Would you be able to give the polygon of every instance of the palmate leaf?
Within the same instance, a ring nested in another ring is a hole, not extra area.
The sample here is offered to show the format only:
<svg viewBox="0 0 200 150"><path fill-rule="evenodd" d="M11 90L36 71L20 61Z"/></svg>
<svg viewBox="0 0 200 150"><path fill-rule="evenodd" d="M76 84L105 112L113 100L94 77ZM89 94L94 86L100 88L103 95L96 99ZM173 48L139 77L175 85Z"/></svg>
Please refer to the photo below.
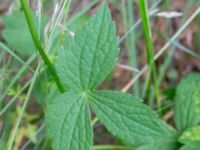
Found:
<svg viewBox="0 0 200 150"><path fill-rule="evenodd" d="M58 57L57 70L59 75L63 82L71 88L76 89L81 89L82 91L96 88L96 86L100 84L111 71L115 64L117 60L118 50L117 45L118 47L118 38L116 37L116 33L114 24L111 20L111 16L108 8L106 4L103 4L97 13L80 29L76 33L75 38L67 37L64 45L63 49L58 51Z"/></svg>
<svg viewBox="0 0 200 150"><path fill-rule="evenodd" d="M82 28L77 31L75 37L67 37L64 47L58 52L57 63L56 67L59 75L63 82L67 85L71 92L69 92L57 97L47 109L46 118L47 136L53 140L53 150L90 150L92 142L92 134L91 123L88 110L90 105L93 110L100 119L100 120L108 129L111 133L120 138L126 142L135 146L138 145L172 140L173 142L176 137L175 131L169 126L157 117L157 116L150 108L143 104L140 99L130 96L130 95L118 92L98 92L94 89L102 82L112 69L116 62L119 49L117 47L118 43L118 39L115 34L115 27L111 20L111 16L107 5L104 3L100 8L96 15L91 18Z"/></svg>
<svg viewBox="0 0 200 150"><path fill-rule="evenodd" d="M74 91L79 91L79 93L75 92L66 93L62 96L58 96L50 106L48 107L46 115L46 122L47 132L48 137L52 139L53 143L53 149L56 150L90 150L92 145L92 134L91 123L88 110L87 95L87 91L91 89L96 87L106 76L111 70L115 63L117 59L116 57L118 52L117 44L117 38L115 34L115 29L114 25L111 20L110 12L106 4L103 4L97 14L91 18L89 22L85 25L81 29L77 31L75 38L68 37L64 46L64 49L58 52L58 58L57 69L61 79L62 79L62 82L66 83L69 88Z"/></svg>
<svg viewBox="0 0 200 150"><path fill-rule="evenodd" d="M119 92L109 91L97 91L90 94L90 103L92 108L101 121L112 134L131 144L135 146L144 144L148 143L159 142L159 141L172 139L174 137L175 133L174 129L158 118L158 116L146 105L142 104L141 100L137 98L130 95Z"/></svg>
<svg viewBox="0 0 200 150"><path fill-rule="evenodd" d="M198 124L200 120L200 74L196 73L192 73L194 74L191 74L181 81L177 88L176 94L175 107L175 120L178 130L182 131L186 130L186 129Z"/></svg>
<svg viewBox="0 0 200 150"><path fill-rule="evenodd" d="M46 125L48 137L50 137L53 141L53 149L56 150L89 150L91 149L92 141L92 132L91 123L88 105L87 101L85 99L84 95L76 92L68 92L64 94L57 97L54 101L49 107L48 110L49 110L46 115Z"/></svg>

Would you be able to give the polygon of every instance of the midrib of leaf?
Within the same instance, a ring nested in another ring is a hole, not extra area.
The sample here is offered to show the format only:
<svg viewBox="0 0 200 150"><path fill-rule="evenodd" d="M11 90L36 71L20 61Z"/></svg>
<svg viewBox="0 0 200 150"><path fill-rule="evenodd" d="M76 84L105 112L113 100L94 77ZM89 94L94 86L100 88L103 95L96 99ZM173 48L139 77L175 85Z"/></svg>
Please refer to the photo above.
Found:
<svg viewBox="0 0 200 150"><path fill-rule="evenodd" d="M92 143L92 137L91 122L88 109L89 105L87 99L87 94L79 91L78 92L72 91L68 92L63 94L65 95L61 95L57 97L57 99L52 102L52 106L49 109L47 115L47 120L48 134L49 138L53 140L53 149L58 150L68 149L69 150L74 149L78 150L83 148L88 149ZM61 119L58 118L60 117ZM68 134L69 136L66 135Z"/></svg>
<svg viewBox="0 0 200 150"><path fill-rule="evenodd" d="M126 116L124 114L124 117L131 121L132 121L136 124L140 125L149 130L149 129L153 132L158 135L157 133L161 132L155 128L155 130L152 129L147 126L149 125L146 125L142 124L137 122L139 121L133 120L132 120ZM91 95L89 96L92 98L93 102L96 102L96 104L102 104L100 100L98 102L97 98L96 98ZM120 115L121 115L121 114L117 112L118 111L112 108L108 107L107 106L108 109L113 110ZM147 115L149 114L144 114L146 113L142 114L141 112L137 114L143 115ZM102 108L102 113L103 111L106 115L106 113ZM105 97L108 102L109 99ZM125 105L125 104L121 103L121 105ZM163 134L160 134L161 137ZM155 113L154 118L156 115ZM159 132L154 131L156 130ZM126 106L130 106L128 105L126 105ZM140 132L139 133L140 135Z"/></svg>
<svg viewBox="0 0 200 150"><path fill-rule="evenodd" d="M69 74L71 74L71 76L73 76L74 78L78 78L78 77L74 76L74 73L72 71L73 68L66 70ZM72 82L78 89L83 89L81 87L79 87L79 85L76 84L74 81L74 80L70 80L70 82ZM67 58L67 54L66 51L64 51L64 48L62 50L66 58ZM69 66L69 61L66 61L67 64L65 64ZM73 42L74 43L74 39L70 39L72 43ZM80 61L79 61L79 68L80 68ZM79 70L79 77L81 74ZM72 53L74 55L76 56L76 54ZM81 84L81 81L79 80L80 84ZM79 59L81 59L81 57ZM72 46L73 47L73 45ZM59 56L58 56L59 57ZM79 69L80 70L80 69ZM63 71L64 72L64 71Z"/></svg>
<svg viewBox="0 0 200 150"><path fill-rule="evenodd" d="M158 117L149 107L145 105L138 99L127 94L126 93L126 97L123 93L118 92L104 91L95 91L89 94L90 104L93 110L100 119L100 120L107 128L112 134L133 145L138 144L137 146L147 143L158 142L170 141L175 141L176 137L176 133L175 130L160 119ZM113 93L113 95L117 94L118 96L111 97ZM133 110L135 106L135 109L140 108L140 110ZM131 99L133 100L133 104L131 104ZM125 102L123 104L122 98ZM127 99L128 103L125 103ZM144 120L140 120L140 118L143 119ZM116 104L114 104L115 102L116 100ZM119 106L119 110L117 109Z"/></svg>
<svg viewBox="0 0 200 150"><path fill-rule="evenodd" d="M79 61L79 77L80 77L79 81L81 86L80 88L83 92L84 91L83 86L84 88L82 81L84 80L81 79L82 75L81 76L82 72L82 71L81 67L82 69L81 65L81 61L83 57L83 50L85 46L86 48L87 44L86 44L82 47L81 48L81 49Z"/></svg>
<svg viewBox="0 0 200 150"><path fill-rule="evenodd" d="M82 102L81 106L80 104L79 112L76 117L75 123L76 121L77 123L78 116L79 118L81 108L86 105L83 104L85 104L83 99L82 98L81 96ZM70 140L71 141L69 147L70 149L72 142L72 140L71 140L74 136L74 135L73 133ZM74 132L76 126L74 126L72 130L74 134Z"/></svg>
<svg viewBox="0 0 200 150"><path fill-rule="evenodd" d="M148 127L147 125L138 123L135 119L134 121L129 118L128 117L124 115L123 117L124 117L129 120L134 122L134 124L137 124L144 127L145 128L149 130L149 129L156 134L159 132L155 132L153 129L149 128ZM97 98L94 98L94 97L90 95L90 96L92 99L94 103L101 105L102 104L95 99ZM114 109L109 107L108 107L107 106L108 109L113 110L119 115L123 115L119 113ZM100 107L97 108L102 109L100 110L106 114L108 113L105 111ZM141 135L140 131L137 133ZM107 118L110 120L111 120L111 118ZM130 129L127 129L128 132ZM163 135L158 135L161 136ZM96 106L98 106L97 104Z"/></svg>
<svg viewBox="0 0 200 150"><path fill-rule="evenodd" d="M65 149L67 143L67 149L77 149L81 146L88 149L92 143L92 132L89 119L89 112L86 112L86 106L89 107L89 105L86 101L93 105L94 111L97 110L99 117L102 112L102 117L106 126L112 131L112 133L131 143L133 137L135 144L138 140L139 144L147 142L157 141L161 138L169 139L175 134L168 126L161 122L154 112L140 102L131 103L133 97L129 96L122 96L118 93L120 97L119 103L114 104L114 100L118 101L117 96L114 97L115 92L108 93L112 95L95 95L94 87L105 78L108 73L107 70L111 70L114 65L118 48L117 47L117 39L115 35L115 28L111 21L111 17L105 5L101 9L100 14L92 18L88 24L78 31L74 39L67 39L66 49L60 53L62 57L58 56L58 60L61 67L60 72L64 81L70 81L69 86L71 89L72 93L67 94L57 98L62 102L54 103L48 113L48 123L52 120L59 121L48 126L54 129L59 128L60 132L53 135L55 131L49 131L53 137L55 146L58 149ZM54 115L57 110L59 115L61 115L61 120ZM65 132L69 132L70 138L66 140L65 136L67 136ZM129 103L133 107L129 110L126 110ZM110 102L105 104L101 99L101 98ZM112 118L112 111L118 119ZM69 125L65 124L71 119L72 123ZM125 105L126 107L120 109L120 104L124 106ZM133 110L135 105L137 107L138 111ZM91 55L87 59L87 57L87 56L91 50ZM121 130L119 134L117 133L117 129ZM92 37L86 40L87 36L91 36ZM92 95L92 100L87 97ZM66 114L63 109L68 109ZM92 32L98 35L92 36ZM76 102L70 102L70 99L74 100ZM112 126L117 128L111 130ZM103 49L104 44L107 49ZM124 103L122 103L122 98L124 98ZM117 121L122 121L118 125ZM108 120L109 124L104 121ZM110 51L110 55L106 55ZM108 62L104 60L108 58ZM70 106L65 105L70 103ZM67 66L64 65L66 61ZM128 102L126 104L126 97ZM109 45L106 44L110 41ZM62 56L63 52L65 57ZM81 109L85 106L85 109ZM60 111L59 108L63 108ZM139 130L145 130L142 132ZM69 49L67 49L68 45ZM113 119L113 121L109 120Z"/></svg>
<svg viewBox="0 0 200 150"><path fill-rule="evenodd" d="M68 85L72 89L76 89L83 91L91 90L101 83L104 78L108 75L114 65L117 59L115 59L118 52L117 43L117 39L115 30L115 26L111 20L111 16L107 6L106 7L102 7L98 13L90 19L90 21L84 25L81 29L78 30L73 40L68 37L66 41L65 48L62 52L58 53L58 58L57 69L61 78L62 78L66 85ZM66 57L62 56L63 51ZM69 65L62 65L66 63ZM103 61L105 61L105 66ZM67 60L71 62L67 62Z"/></svg>
<svg viewBox="0 0 200 150"><path fill-rule="evenodd" d="M114 24L113 26L113 22L109 22L111 23L107 26L106 25L106 30L104 34L106 33L106 35L104 35L105 37L103 42L101 43L107 43L108 41L107 42L109 33L114 27L115 30ZM103 63L106 59L108 55L108 53L110 50L109 48L105 53L104 55L103 53L103 57L102 61ZM99 45L102 46L98 49L102 49L102 47L106 46L104 45ZM97 76L96 75L97 79L100 74L96 74ZM112 43L114 41L113 39ZM95 88L94 86L93 88ZM115 31L114 32L115 34Z"/></svg>
<svg viewBox="0 0 200 150"><path fill-rule="evenodd" d="M103 58L102 62L103 62L107 59L109 51L109 49L108 49ZM100 75L101 74L96 74L96 78L98 78ZM108 32L106 32L106 37L109 37L108 36ZM111 26L107 27L110 28L110 27ZM110 31L110 29L107 30ZM107 38L104 39L106 40ZM104 46L103 44L102 47ZM93 89L95 88L94 86ZM97 83L96 82L96 84L97 84Z"/></svg>
<svg viewBox="0 0 200 150"><path fill-rule="evenodd" d="M71 107L66 114L64 119L63 120L62 125L60 131L59 131L61 136L58 138L60 138L59 143L59 149L61 149L60 145L61 147L62 144L61 143L62 139L61 141L62 137L62 134L61 134L64 127L65 121L66 123L66 118L68 117L69 113L70 111L71 113L71 111L74 107L79 101L79 96L75 101L74 99L75 102ZM77 120L79 112L76 117L75 123ZM80 105L79 111L80 113L81 106L83 105ZM73 131L75 127L76 126L74 126ZM83 101L82 102L83 104ZM72 140L72 137L71 138ZM71 140L70 139L70 141L71 141ZM70 144L71 146L71 143Z"/></svg>
<svg viewBox="0 0 200 150"><path fill-rule="evenodd" d="M105 11L103 11L103 15L101 17L100 26L100 30L98 30L99 34L98 32L97 39L95 45L95 51L93 55L92 66L91 68L95 67L94 66L94 58L97 58L95 57L97 54L97 49L98 51L97 46L99 42L100 33L102 33L99 31L102 31L102 24L103 20L102 22L103 18L103 17L105 13ZM92 82L91 84L92 80L91 82L92 78L91 77L93 73L93 70L91 69L89 77L89 83L88 84L90 88L91 86Z"/></svg>

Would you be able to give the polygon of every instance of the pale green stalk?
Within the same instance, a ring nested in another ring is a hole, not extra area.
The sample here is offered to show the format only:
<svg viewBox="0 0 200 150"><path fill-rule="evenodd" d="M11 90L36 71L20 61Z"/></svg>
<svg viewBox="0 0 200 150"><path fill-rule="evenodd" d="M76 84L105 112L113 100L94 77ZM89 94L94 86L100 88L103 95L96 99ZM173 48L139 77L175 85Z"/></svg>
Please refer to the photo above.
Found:
<svg viewBox="0 0 200 150"><path fill-rule="evenodd" d="M171 62L171 60L173 56L175 51L175 47L173 46L174 47L170 47L169 52L168 52L166 57L164 58L164 62L162 66L160 68L160 72L158 80L159 80L159 85L160 85L164 77L168 67ZM183 13L184 15L181 20L180 24L178 28L181 28L181 25L184 24L184 23L186 19L187 15L184 14L189 14L190 10L194 3L193 3L194 1L192 0L190 1L188 1L187 6L185 8ZM196 4L199 5L199 2ZM174 42L176 42L175 39Z"/></svg>
<svg viewBox="0 0 200 150"><path fill-rule="evenodd" d="M56 20L54 21L53 22L52 26L50 28L50 34L48 39L46 43L46 49L48 53L51 47L53 42L52 43L54 36L55 38L55 33L57 28L58 30L58 26L64 18L64 16L66 16L68 14L69 8L71 4L71 0L64 0L63 5L62 3L62 7L59 12L58 16L56 16Z"/></svg>
<svg viewBox="0 0 200 150"><path fill-rule="evenodd" d="M171 44L173 44L173 41L177 39L180 35L187 27L194 19L200 12L200 5L196 10L190 17L182 26L171 38L159 51L154 57L154 60L156 60L168 49ZM127 91L132 85L133 84L139 79L139 77L148 70L148 65L145 65L137 75L124 87L125 88L121 90L123 91Z"/></svg>
<svg viewBox="0 0 200 150"><path fill-rule="evenodd" d="M32 38L37 49L44 62L51 74L60 92L62 93L66 92L65 91L64 85L61 82L59 77L56 71L54 66L52 65L41 44L38 38L38 37L34 24L31 13L31 11L28 4L27 4L26 0L20 0L22 6L24 11L29 28Z"/></svg>
<svg viewBox="0 0 200 150"><path fill-rule="evenodd" d="M150 22L148 12L147 6L148 8L147 0L139 0L139 4L140 12L142 20L144 32L145 39L146 45L146 49L148 65L149 65L148 71L148 75L147 77L145 86L148 94L147 97L150 101L150 97L151 77L151 70L153 73L153 77L156 94L156 97L158 109L160 109L159 91L157 76L157 71L155 63L153 57L154 57L154 53L153 40L151 31Z"/></svg>
<svg viewBox="0 0 200 150"><path fill-rule="evenodd" d="M93 146L92 150L134 150L126 146L116 145L97 145Z"/></svg>
<svg viewBox="0 0 200 150"><path fill-rule="evenodd" d="M132 26L130 25L134 24L134 13L132 5L132 1L130 0L126 1L122 1L121 3L122 7L122 13L124 25L125 30L127 33L127 30ZM127 38L125 44L128 50L129 62L130 66L134 68L137 68L137 54L135 45L136 43L136 34L133 32L131 32ZM133 86L133 91L134 95L139 96L140 92L139 88L139 82L136 82ZM131 71L132 76L136 75L136 73L132 72ZM128 9L128 13L127 11Z"/></svg>
<svg viewBox="0 0 200 150"><path fill-rule="evenodd" d="M14 102L20 95L30 84L32 80L29 80L15 95L12 99L11 98L7 104L6 102L6 104L3 108L2 110L1 108L0 115L1 116L2 116Z"/></svg>
<svg viewBox="0 0 200 150"><path fill-rule="evenodd" d="M35 73L32 79L31 84L29 88L28 92L23 105L22 108L22 109L19 116L17 120L17 122L14 128L14 129L11 134L12 134L11 137L10 141L8 145L8 150L12 150L13 142L14 144L15 137L17 133L17 131L19 127L21 121L24 113L26 109L28 103L30 99L31 94L35 83L36 81L37 76L41 65L39 64Z"/></svg>
<svg viewBox="0 0 200 150"><path fill-rule="evenodd" d="M6 45L1 42L0 43L0 48L1 48L10 54L17 60L25 66L28 68L26 69L29 69L33 74L34 72L34 70L28 65L27 64L27 63L22 60L18 55L13 52L13 50L9 49Z"/></svg>
<svg viewBox="0 0 200 150"><path fill-rule="evenodd" d="M22 65L24 66L18 70L17 74L15 75L9 84L10 85L7 85L6 89L5 89L3 94L1 95L0 100L1 101L4 99L10 89L25 72L27 70L27 66L28 66L32 63L35 58L35 55L31 57L31 59L30 57L26 63L26 65Z"/></svg>

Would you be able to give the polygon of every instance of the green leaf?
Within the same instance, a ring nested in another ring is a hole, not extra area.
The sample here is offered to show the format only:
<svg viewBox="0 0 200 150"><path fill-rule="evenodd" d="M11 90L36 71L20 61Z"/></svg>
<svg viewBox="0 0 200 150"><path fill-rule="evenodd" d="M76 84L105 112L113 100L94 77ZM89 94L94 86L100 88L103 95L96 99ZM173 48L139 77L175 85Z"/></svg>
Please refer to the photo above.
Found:
<svg viewBox="0 0 200 150"><path fill-rule="evenodd" d="M178 86L177 89L176 93L175 106L175 120L178 130L182 131L186 130L186 129L198 124L200 120L200 74L196 73L192 73L181 81Z"/></svg>
<svg viewBox="0 0 200 150"><path fill-rule="evenodd" d="M16 13L6 15L2 17L3 21L5 27L3 31L3 37L6 41L8 44L10 48L15 49L21 54L29 55L36 54L36 48L32 39L27 23L23 12L19 11L21 12L14 12ZM46 17L45 19L42 23L43 29L46 20L48 19ZM37 22L35 16L34 18L33 16L35 24ZM42 32L41 35L42 37Z"/></svg>
<svg viewBox="0 0 200 150"><path fill-rule="evenodd" d="M200 142L193 142L189 143L180 148L179 150L200 150Z"/></svg>
<svg viewBox="0 0 200 150"><path fill-rule="evenodd" d="M110 73L116 62L119 49L117 48L118 42L118 38L116 37L116 33L114 24L111 20L110 12L107 5L104 3L98 11L89 21L89 22L82 26L82 28L77 31L74 38L72 37L67 37L64 45L63 49L58 51L57 66L57 70L60 77L65 84L69 87L73 89L79 89L83 91L93 89L102 82L109 73Z"/></svg>
<svg viewBox="0 0 200 150"><path fill-rule="evenodd" d="M33 92L37 102L41 105L44 110L45 110L47 106L51 103L51 101L57 97L57 96L61 94L60 93L54 81L50 78L48 77L51 77L49 72L45 70L41 72L40 73L37 78L34 86Z"/></svg>
<svg viewBox="0 0 200 150"><path fill-rule="evenodd" d="M142 103L140 99L124 93L119 92L105 91L97 91L90 94L90 103L92 108L101 121L113 135L118 137L130 144L138 146L139 145L160 141L172 139L176 136L174 129L169 126L164 122L158 118L156 114L147 106Z"/></svg>
<svg viewBox="0 0 200 150"><path fill-rule="evenodd" d="M93 135L92 134L91 122L90 117L88 104L85 98L86 95L75 92L70 91L57 97L53 102L48 108L46 115L46 125L47 133L48 137L52 139L53 141L53 149L56 150L87 150L91 149Z"/></svg>
<svg viewBox="0 0 200 150"><path fill-rule="evenodd" d="M187 130L183 132L179 139L180 142L184 144L190 142L200 142L200 126L196 126L192 127Z"/></svg>
<svg viewBox="0 0 200 150"><path fill-rule="evenodd" d="M53 150L82 150L90 150L92 142L92 133L88 102L100 120L107 128L114 135L122 139L127 143L135 146L139 146L143 144L153 144L159 142L176 142L177 135L174 129L163 121L159 119L157 115L147 106L142 103L141 100L135 97L119 92L102 91L98 92L94 90L110 72L117 60L118 48L117 49L118 39L115 34L115 27L111 20L111 16L108 8L106 4L103 4L97 14L90 19L82 28L78 30L74 38L72 37L67 37L63 48L58 52L57 65L57 69L60 77L65 84L75 92L71 91L60 96L52 102L49 107L46 116L46 123L48 136L53 140Z"/></svg>
<svg viewBox="0 0 200 150"><path fill-rule="evenodd" d="M156 143L147 144L142 146L135 150L177 150L177 143L175 142L175 138L173 141L167 141Z"/></svg>

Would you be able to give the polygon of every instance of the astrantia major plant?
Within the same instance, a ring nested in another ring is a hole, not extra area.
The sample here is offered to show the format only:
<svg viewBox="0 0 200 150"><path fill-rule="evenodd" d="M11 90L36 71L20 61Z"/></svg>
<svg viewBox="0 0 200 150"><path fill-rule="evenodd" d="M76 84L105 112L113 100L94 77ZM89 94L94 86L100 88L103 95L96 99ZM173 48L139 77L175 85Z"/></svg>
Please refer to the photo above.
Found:
<svg viewBox="0 0 200 150"><path fill-rule="evenodd" d="M56 64L57 71L61 80L69 89L69 90L55 99L50 105L46 113L46 122L47 135L53 142L53 150L89 150L92 148L93 134L91 123L90 111L94 111L96 115L109 131L115 136L121 139L128 144L131 145L137 146L150 143L165 143L174 141L176 134L175 130L163 121L159 119L157 115L147 106L143 104L141 99L121 92L113 91L99 91L95 89L107 76L115 65L117 61L117 56L119 51L118 44L118 39L116 35L115 26L111 19L110 11L105 3L99 8L99 11L80 29L76 33L75 37L68 36L65 41L62 49L58 50L57 65Z"/></svg>
<svg viewBox="0 0 200 150"><path fill-rule="evenodd" d="M119 50L118 45L118 40L114 23L112 21L110 12L107 5L104 2L95 15L84 25L76 32L75 37L67 36L62 47L58 51L56 69L52 65L39 42L36 35L33 31L34 29L29 10L25 0L21 0L30 30L36 46L38 50L54 79L61 94L56 97L53 101L49 102L45 116L45 125L47 133L47 137L52 140L52 146L54 150L88 150L92 149L93 141L93 136L91 116L91 111L94 112L104 126L115 136L122 140L126 144L139 150L178 150L176 149L184 150L188 149L193 150L198 150L200 143L199 131L200 111L200 74L192 74L181 81L177 88L175 103L175 122L177 131L159 118L155 112L149 107L142 103L142 100L132 95L116 91L101 91L96 89L111 71L116 64Z"/></svg>

